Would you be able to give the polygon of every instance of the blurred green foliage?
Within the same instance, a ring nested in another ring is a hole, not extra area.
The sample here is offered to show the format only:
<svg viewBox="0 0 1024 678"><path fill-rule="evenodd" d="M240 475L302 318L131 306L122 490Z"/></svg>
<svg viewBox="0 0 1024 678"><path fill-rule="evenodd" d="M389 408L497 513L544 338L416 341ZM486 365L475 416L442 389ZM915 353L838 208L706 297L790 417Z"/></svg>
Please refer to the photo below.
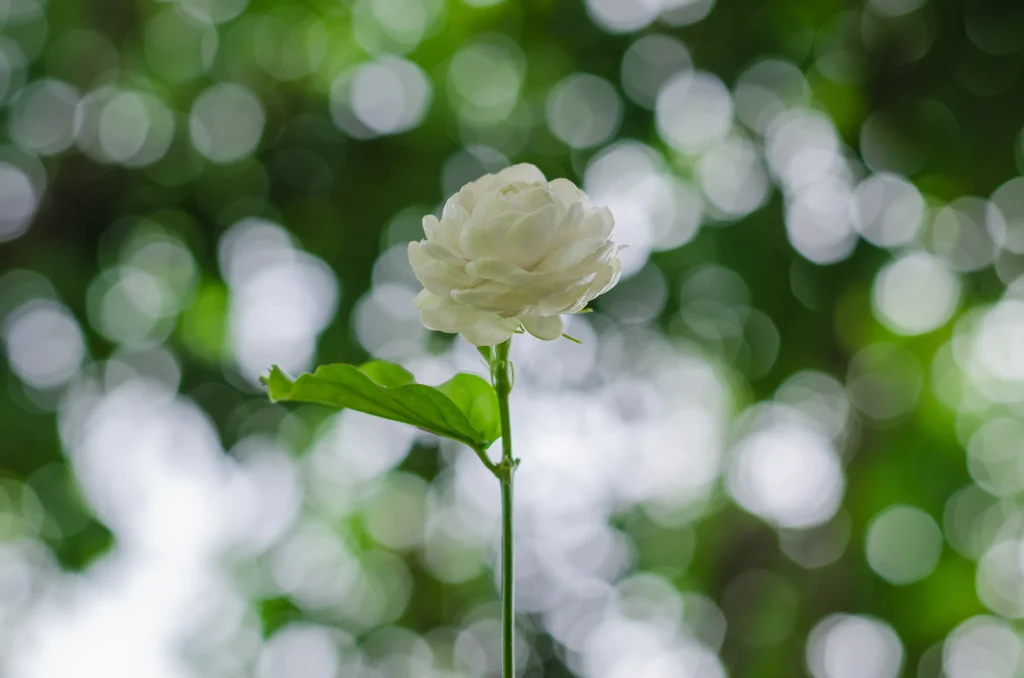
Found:
<svg viewBox="0 0 1024 678"><path fill-rule="evenodd" d="M625 495L600 503L629 563L610 582L643 572L667 580L681 597L687 627L735 677L789 678L810 669L817 678L938 676L944 642L947 678L1019 675L1020 654L1001 633L1024 614L1024 569L997 548L1020 546L1021 442L1012 432L1024 413L1020 229L1024 229L1024 6L998 2L669 1L251 0L75 3L65 0L6 0L0 4L0 125L0 311L7 361L0 361L0 546L43 545L57 572L88 572L116 552L124 526L107 524L138 497L96 506L105 491L87 457L69 453L89 437L100 396L134 381L156 380L197 407L225 452L244 466L244 444L272 439L304 474L330 487L331 473L304 465L335 420L323 409L271 406L254 379L273 362L303 364L448 356L449 339L425 334L404 310L390 315L373 305L375 290L405 309L402 245L419 237L419 221L465 181L510 162L533 162L550 177L565 176L612 204L639 283L598 304L589 341L605 351L587 370L596 375L618 337L644 380L657 381L658 338L712 366L728 401L710 481L663 512ZM489 551L480 540L441 535L452 582L424 564L424 537L402 536L403 517L362 505L397 477L396 506L433 519L460 451L362 428L344 440L372 457L377 446L402 448L391 466L321 496L303 479L297 513L321 520L364 570L385 577L383 612L360 619L337 617L328 605L268 584L263 551L227 558L227 588L241 590L261 639L297 621L349 632L378 676L406 675L373 663L375 628L394 623L430 640L439 664L443 637L495 613ZM784 487L760 505L746 497L738 454L759 404L782 402L782 387L808 369L833 378L810 400L835 396L840 405L805 410L818 423L847 408L828 448L843 462L822 520L786 520L787 482L798 496L807 457L794 457L791 477L750 471ZM942 531L941 556L920 566L919 552L868 552L872 522L896 503L921 509ZM523 616L534 654L526 675L685 675L651 665L634 673L604 673L573 660L546 613ZM868 615L898 635L898 660L884 630L831 638L852 654L822 660L812 629L831 613ZM954 629L975 615L990 615L991 657L1015 657L1004 673L957 661ZM245 652L224 639L241 666L221 673L197 659L195 675L283 675L257 640ZM0 567L0 649L14 642L46 587L24 600L5 597ZM625 69L624 54L651 34L675 39L636 70ZM898 566L925 568L899 585L880 575L890 554ZM899 178L899 200L860 188L882 175ZM570 90L557 106L552 93L578 72L601 78ZM128 450L107 474L145 474ZM927 256L893 274L891 285L881 272L915 252ZM583 394L614 378L549 387ZM625 140L646 145L640 155L611 154ZM748 75L765 58L774 64L762 80ZM709 77L705 99L685 77ZM622 390L622 411L646 406ZM252 282L284 261L296 268ZM36 674L0 660L12 677ZM489 675L485 667L435 675ZM620 439L623 454L648 442ZM588 538L567 524L566 541ZM301 531L291 524L275 544ZM405 643L380 635L382 648Z"/></svg>

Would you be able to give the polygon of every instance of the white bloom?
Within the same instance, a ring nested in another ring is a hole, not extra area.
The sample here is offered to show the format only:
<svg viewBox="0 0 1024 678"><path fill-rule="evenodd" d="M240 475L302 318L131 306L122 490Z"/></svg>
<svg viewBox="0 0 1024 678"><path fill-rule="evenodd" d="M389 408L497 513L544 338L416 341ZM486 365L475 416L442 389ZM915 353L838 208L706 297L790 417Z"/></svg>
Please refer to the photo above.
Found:
<svg viewBox="0 0 1024 678"><path fill-rule="evenodd" d="M430 214L422 220L427 239L409 244L409 258L416 276L425 288L414 302L421 311L421 322L429 329L459 334L478 347L499 344L521 328L541 339L552 340L561 337L564 327L560 314L578 312L617 282L621 271L617 247L610 239L614 220L608 208L593 206L586 195L566 178L549 181L531 164L519 164L470 182L445 203L440 220Z"/></svg>

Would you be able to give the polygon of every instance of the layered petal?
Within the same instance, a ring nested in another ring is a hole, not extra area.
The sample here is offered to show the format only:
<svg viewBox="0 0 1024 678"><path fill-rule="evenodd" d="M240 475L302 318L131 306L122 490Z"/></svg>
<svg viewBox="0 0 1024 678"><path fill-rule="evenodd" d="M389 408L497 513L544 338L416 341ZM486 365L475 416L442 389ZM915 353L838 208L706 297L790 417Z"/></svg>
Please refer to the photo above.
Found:
<svg viewBox="0 0 1024 678"><path fill-rule="evenodd" d="M545 183L546 179L539 169L527 163L523 163L508 167L494 174L487 174L474 181L467 184L456 194L450 200L460 205L471 214L480 206L506 186L512 184L532 185Z"/></svg>
<svg viewBox="0 0 1024 678"><path fill-rule="evenodd" d="M500 197L494 197L489 203L478 208L469 219L460 234L460 251L470 260L491 256L499 256L502 241L506 233L525 215Z"/></svg>
<svg viewBox="0 0 1024 678"><path fill-rule="evenodd" d="M545 184L533 184L517 182L503 186L497 193L516 210L526 213L531 213L549 205L558 208L560 204L554 195Z"/></svg>
<svg viewBox="0 0 1024 678"><path fill-rule="evenodd" d="M495 316L485 318L464 328L458 332L466 341L477 346L494 346L507 340L518 328L518 321L515 327L510 329L508 325L508 320Z"/></svg>
<svg viewBox="0 0 1024 678"><path fill-rule="evenodd" d="M433 294L427 289L417 295L414 305L420 308L421 323L428 329L449 333L458 333L469 342L479 346L495 345L506 340L519 328L520 322L514 318L502 318L494 314L483 312L457 302L448 297Z"/></svg>
<svg viewBox="0 0 1024 678"><path fill-rule="evenodd" d="M552 251L537 265L535 270L539 272L557 271L571 269L581 265L595 254L599 256L603 248L608 247L608 240L599 238L586 238L572 241L560 248Z"/></svg>
<svg viewBox="0 0 1024 678"><path fill-rule="evenodd" d="M552 242L552 249L560 248L582 239L609 239L614 225L614 219L610 211L605 207L593 208L587 208L581 203L577 203L572 207L559 227L558 235Z"/></svg>
<svg viewBox="0 0 1024 678"><path fill-rule="evenodd" d="M610 210L606 207L598 207L587 211L581 224L581 228L580 237L591 238L599 238L610 239L614 226L614 218Z"/></svg>
<svg viewBox="0 0 1024 678"><path fill-rule="evenodd" d="M591 274L587 279L570 287L539 300L533 309L535 313L543 315L554 315L562 313L577 312L583 308L589 300L586 295L591 288L595 274Z"/></svg>
<svg viewBox="0 0 1024 678"><path fill-rule="evenodd" d="M448 200L446 204L446 210L449 204L459 207L469 214L476 210L481 200L485 200L493 194L495 187L502 183L496 174L487 174L474 181L467 184Z"/></svg>
<svg viewBox="0 0 1024 678"><path fill-rule="evenodd" d="M539 339L552 340L561 337L564 327L560 314L577 312L617 282L620 274L619 248L610 240L614 221L608 209L592 205L586 194L565 178L546 182L542 173L533 165L521 164L484 176L468 184L446 202L440 219L424 217L425 240L409 245L409 257L415 273L425 289L417 298L423 324L431 329L460 334L476 345L498 344L522 328Z"/></svg>
<svg viewBox="0 0 1024 678"><path fill-rule="evenodd" d="M552 286L567 286L578 282L601 265L608 263L617 257L619 249L614 243L607 242L593 251L574 266L554 268L541 271L539 266L530 272L513 263L495 258L484 258L472 261L467 264L465 270L470 277L486 281L498 282L509 286L530 287L545 289Z"/></svg>
<svg viewBox="0 0 1024 678"><path fill-rule="evenodd" d="M408 254L410 263L417 278L426 289L437 294L448 295L452 290L468 287L475 284L475 279L466 274L464 262L452 256L443 249L426 241L409 243ZM442 256L437 256L441 252L446 253Z"/></svg>
<svg viewBox="0 0 1024 678"><path fill-rule="evenodd" d="M567 179L561 178L553 180L547 184L547 187L563 206L565 210L569 210L573 205L579 204L585 209L590 207L590 202L588 197L577 186Z"/></svg>
<svg viewBox="0 0 1024 678"><path fill-rule="evenodd" d="M535 300L535 292L528 289L519 289L488 281L470 289L454 290L450 293L452 299L460 303L489 313L493 313L508 317L514 317L527 312Z"/></svg>
<svg viewBox="0 0 1024 678"><path fill-rule="evenodd" d="M551 203L532 213L527 214L512 224L508 231L504 234L499 251L503 259L526 269L532 268L545 257L549 245L556 232L559 219L558 209Z"/></svg>
<svg viewBox="0 0 1024 678"><path fill-rule="evenodd" d="M543 173L534 165L527 163L520 163L503 169L496 174L505 183L523 182L524 183L545 183L546 179Z"/></svg>
<svg viewBox="0 0 1024 678"><path fill-rule="evenodd" d="M459 223L451 218L445 218L441 220L432 215L428 215L423 218L422 224L427 240L447 249L453 251L458 251L459 235Z"/></svg>

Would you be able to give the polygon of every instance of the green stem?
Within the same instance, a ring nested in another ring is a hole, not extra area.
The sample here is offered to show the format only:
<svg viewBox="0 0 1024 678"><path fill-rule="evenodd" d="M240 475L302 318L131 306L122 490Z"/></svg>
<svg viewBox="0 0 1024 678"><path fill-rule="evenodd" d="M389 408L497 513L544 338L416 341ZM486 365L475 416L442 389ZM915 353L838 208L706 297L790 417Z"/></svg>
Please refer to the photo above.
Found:
<svg viewBox="0 0 1024 678"><path fill-rule="evenodd" d="M509 406L509 396L511 389L509 353L511 338L496 347L492 364L492 381L498 397L502 435L502 459L497 466L501 492L502 519L501 578L502 643L502 678L514 678L514 634L515 628L514 605L513 501L513 477L518 461L513 458Z"/></svg>
<svg viewBox="0 0 1024 678"><path fill-rule="evenodd" d="M501 598L502 620L502 678L515 678L514 657L515 616L514 609L514 577L512 501L512 482L510 478L501 482L502 517L502 589Z"/></svg>
<svg viewBox="0 0 1024 678"><path fill-rule="evenodd" d="M472 448L482 463L491 473L500 478L500 468L490 460L485 449L473 446Z"/></svg>

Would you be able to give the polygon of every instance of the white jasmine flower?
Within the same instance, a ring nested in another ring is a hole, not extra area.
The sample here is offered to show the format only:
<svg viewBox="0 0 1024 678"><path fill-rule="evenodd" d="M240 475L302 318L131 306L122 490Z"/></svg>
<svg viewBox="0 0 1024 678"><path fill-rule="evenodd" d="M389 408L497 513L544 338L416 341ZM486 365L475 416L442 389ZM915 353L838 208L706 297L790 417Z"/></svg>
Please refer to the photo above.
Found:
<svg viewBox="0 0 1024 678"><path fill-rule="evenodd" d="M560 314L580 312L593 299L615 285L620 275L619 247L612 242L613 217L607 208L593 206L585 193L565 178L550 181L532 164L519 164L470 182L446 202L440 220L430 214L422 219L426 239L409 244L409 258L416 276L425 288L414 302L421 311L421 322L429 329L458 334L477 346L500 344L521 328L543 341L560 338L565 328Z"/></svg>

